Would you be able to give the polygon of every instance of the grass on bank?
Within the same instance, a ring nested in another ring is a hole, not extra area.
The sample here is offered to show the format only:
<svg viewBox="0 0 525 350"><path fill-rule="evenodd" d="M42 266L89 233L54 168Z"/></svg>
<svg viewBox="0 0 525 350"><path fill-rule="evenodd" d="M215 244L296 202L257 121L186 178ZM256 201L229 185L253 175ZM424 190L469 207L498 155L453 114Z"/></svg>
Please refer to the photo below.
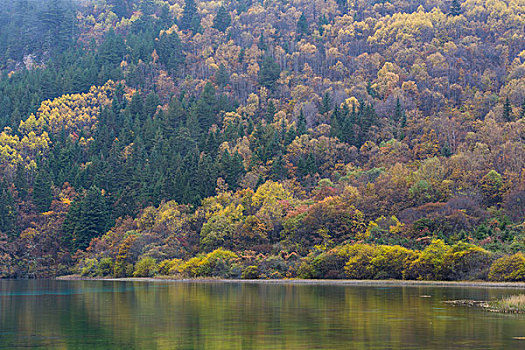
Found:
<svg viewBox="0 0 525 350"><path fill-rule="evenodd" d="M515 313L525 313L525 294L520 294L502 298L502 299L495 302L492 305L496 310L500 312Z"/></svg>

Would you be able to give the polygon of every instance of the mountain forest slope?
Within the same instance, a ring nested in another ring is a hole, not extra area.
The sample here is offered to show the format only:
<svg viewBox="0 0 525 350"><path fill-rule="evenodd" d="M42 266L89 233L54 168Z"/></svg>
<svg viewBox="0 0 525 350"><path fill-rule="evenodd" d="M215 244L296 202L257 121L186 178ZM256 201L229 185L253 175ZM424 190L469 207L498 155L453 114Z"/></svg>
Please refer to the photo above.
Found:
<svg viewBox="0 0 525 350"><path fill-rule="evenodd" d="M47 277L75 273L103 276L147 276L155 274L244 278L372 278L525 280L525 70L525 0L242 0L206 1L184 0L16 0L0 7L0 167L0 277Z"/></svg>

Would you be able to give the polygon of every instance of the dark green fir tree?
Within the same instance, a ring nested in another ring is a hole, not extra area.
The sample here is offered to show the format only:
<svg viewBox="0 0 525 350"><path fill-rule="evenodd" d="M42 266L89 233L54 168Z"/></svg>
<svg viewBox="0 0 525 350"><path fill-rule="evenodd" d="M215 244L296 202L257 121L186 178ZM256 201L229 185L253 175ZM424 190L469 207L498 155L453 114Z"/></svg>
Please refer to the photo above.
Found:
<svg viewBox="0 0 525 350"><path fill-rule="evenodd" d="M308 23L305 15L302 13L297 23L297 35L299 39L303 37L304 36L308 35L309 28L308 27Z"/></svg>
<svg viewBox="0 0 525 350"><path fill-rule="evenodd" d="M52 188L52 184L50 176L48 170L42 167L38 172L34 182L33 189L33 202L40 213L48 211L50 207L53 197Z"/></svg>
<svg viewBox="0 0 525 350"><path fill-rule="evenodd" d="M507 97L504 104L503 109L503 114L502 116L504 121L506 122L510 122L513 120L512 113L512 106L511 106L509 98Z"/></svg>
<svg viewBox="0 0 525 350"><path fill-rule="evenodd" d="M452 16L457 16L461 15L462 11L460 1L458 0L452 0L449 14Z"/></svg>
<svg viewBox="0 0 525 350"><path fill-rule="evenodd" d="M218 11L216 17L215 16L213 27L222 32L225 32L228 27L229 27L231 23L231 19L230 14L227 9L223 6L221 6Z"/></svg>

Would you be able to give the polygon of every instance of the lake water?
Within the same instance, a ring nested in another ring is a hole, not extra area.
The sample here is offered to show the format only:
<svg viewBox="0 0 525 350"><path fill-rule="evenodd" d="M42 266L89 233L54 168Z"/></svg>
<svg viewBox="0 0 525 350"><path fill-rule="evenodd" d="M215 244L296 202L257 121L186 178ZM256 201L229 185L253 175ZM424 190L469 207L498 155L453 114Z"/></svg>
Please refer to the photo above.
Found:
<svg viewBox="0 0 525 350"><path fill-rule="evenodd" d="M436 349L459 348L484 349L525 349L525 340L518 340L513 337L525 337L525 316L491 313L476 309L445 304L441 301L453 299L471 299L486 300L513 294L520 294L520 290L502 289L434 287L367 287L324 285L276 285L231 283L77 281L0 281L0 349L7 349L200 349Z"/></svg>

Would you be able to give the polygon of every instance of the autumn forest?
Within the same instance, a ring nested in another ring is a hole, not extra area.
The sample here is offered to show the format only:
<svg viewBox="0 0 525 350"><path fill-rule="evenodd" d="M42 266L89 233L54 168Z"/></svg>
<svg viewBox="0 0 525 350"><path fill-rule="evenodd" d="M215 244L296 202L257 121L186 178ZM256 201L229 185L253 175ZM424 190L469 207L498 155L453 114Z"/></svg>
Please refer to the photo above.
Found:
<svg viewBox="0 0 525 350"><path fill-rule="evenodd" d="M94 277L149 277L154 276L265 279L297 278L525 281L525 0L77 0L13 0L0 6L0 278L50 278L63 275Z"/></svg>

